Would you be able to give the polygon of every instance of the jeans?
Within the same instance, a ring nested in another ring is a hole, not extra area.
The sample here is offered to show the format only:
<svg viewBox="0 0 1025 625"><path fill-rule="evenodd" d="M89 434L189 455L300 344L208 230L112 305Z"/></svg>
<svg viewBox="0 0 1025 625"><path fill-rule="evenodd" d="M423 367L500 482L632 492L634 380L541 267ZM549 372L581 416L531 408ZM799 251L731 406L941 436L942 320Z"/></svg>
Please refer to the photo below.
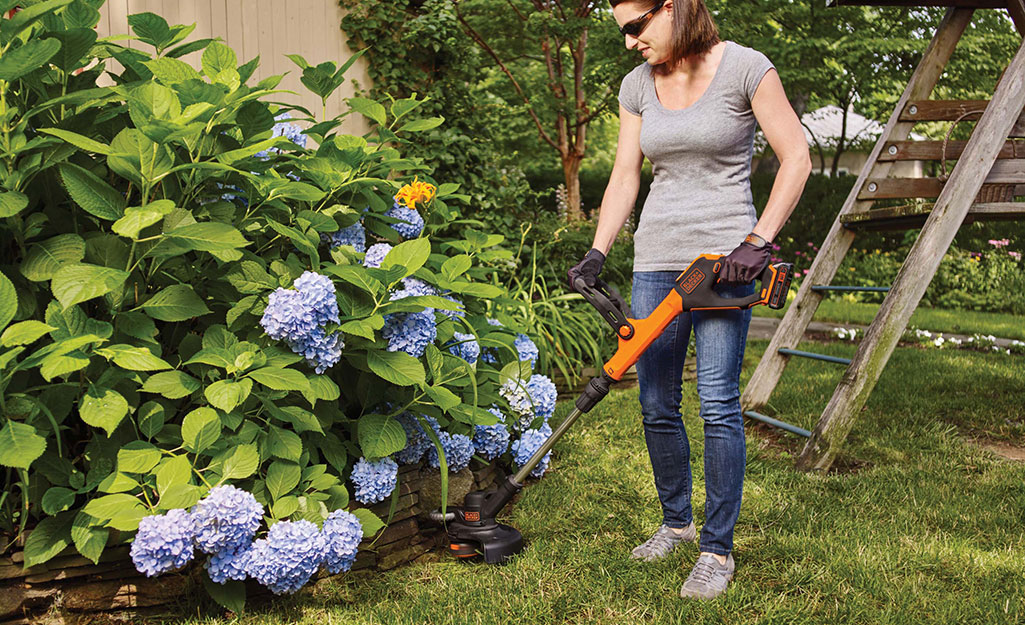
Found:
<svg viewBox="0 0 1025 625"><path fill-rule="evenodd" d="M739 379L751 313L750 309L696 311L680 314L642 355L636 365L645 438L653 470L656 489L662 506L664 525L675 528L687 527L693 520L691 502L692 483L689 444L681 414L683 366L692 327L696 343L697 391L700 403L699 414L704 423L704 472L706 492L705 519L700 536L700 551L727 555L733 548L733 530L740 511L746 456L745 438L740 404ZM672 289L679 271L634 272L631 305L633 318L646 318ZM735 286L721 285L715 289L722 297L742 297L755 292L752 284Z"/></svg>

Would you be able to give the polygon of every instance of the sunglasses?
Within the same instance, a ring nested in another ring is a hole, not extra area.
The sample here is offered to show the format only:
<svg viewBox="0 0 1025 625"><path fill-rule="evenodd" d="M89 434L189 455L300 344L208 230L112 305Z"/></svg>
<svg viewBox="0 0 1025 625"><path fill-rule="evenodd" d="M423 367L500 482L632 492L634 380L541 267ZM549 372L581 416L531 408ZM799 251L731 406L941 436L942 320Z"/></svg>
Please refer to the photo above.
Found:
<svg viewBox="0 0 1025 625"><path fill-rule="evenodd" d="M629 36L636 37L640 35L648 25L656 13L663 7L665 0L660 0L657 4L648 11L619 28L620 33L625 36Z"/></svg>

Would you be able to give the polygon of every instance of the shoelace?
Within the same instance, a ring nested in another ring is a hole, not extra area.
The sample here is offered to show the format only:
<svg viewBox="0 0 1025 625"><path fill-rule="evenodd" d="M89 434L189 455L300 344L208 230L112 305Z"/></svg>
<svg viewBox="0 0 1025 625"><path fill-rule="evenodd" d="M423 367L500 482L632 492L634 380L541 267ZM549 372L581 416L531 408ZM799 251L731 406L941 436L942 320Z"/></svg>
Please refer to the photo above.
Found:
<svg viewBox="0 0 1025 625"><path fill-rule="evenodd" d="M709 582L712 578L714 576L715 570L710 563L703 561L698 561L690 575L690 579L705 584Z"/></svg>
<svg viewBox="0 0 1025 625"><path fill-rule="evenodd" d="M651 552L655 550L655 548L667 548L671 547L677 542L682 539L679 538L674 540L669 534L673 531L661 527L652 537L642 545L642 550L646 552Z"/></svg>

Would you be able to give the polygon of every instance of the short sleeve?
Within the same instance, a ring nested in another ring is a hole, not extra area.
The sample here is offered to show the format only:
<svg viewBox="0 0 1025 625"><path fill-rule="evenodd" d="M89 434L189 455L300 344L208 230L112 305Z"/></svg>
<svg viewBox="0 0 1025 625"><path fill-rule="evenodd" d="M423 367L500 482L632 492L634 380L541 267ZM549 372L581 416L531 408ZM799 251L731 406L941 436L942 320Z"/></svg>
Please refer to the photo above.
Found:
<svg viewBox="0 0 1025 625"><path fill-rule="evenodd" d="M622 80L619 93L619 103L630 113L637 116L641 116L641 97L639 80L640 74L636 69L626 75Z"/></svg>
<svg viewBox="0 0 1025 625"><path fill-rule="evenodd" d="M774 69L773 63L762 53L755 50L751 49L748 55L748 60L743 80L745 93L750 101L753 98L761 81L769 70Z"/></svg>

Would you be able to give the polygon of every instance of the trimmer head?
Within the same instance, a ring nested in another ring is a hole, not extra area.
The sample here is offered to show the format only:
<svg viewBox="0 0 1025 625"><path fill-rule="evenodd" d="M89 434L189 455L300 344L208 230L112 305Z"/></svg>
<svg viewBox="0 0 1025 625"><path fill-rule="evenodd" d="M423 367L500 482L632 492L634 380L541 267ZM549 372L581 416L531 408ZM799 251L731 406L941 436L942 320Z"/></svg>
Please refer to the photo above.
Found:
<svg viewBox="0 0 1025 625"><path fill-rule="evenodd" d="M521 533L510 526L495 522L495 516L522 486L508 478L496 490L482 491L475 491L466 495L463 506L451 510L444 518L450 543L449 548L450 554L456 557L469 559L482 556L485 563L498 564L506 562L509 558L523 550L524 545Z"/></svg>

